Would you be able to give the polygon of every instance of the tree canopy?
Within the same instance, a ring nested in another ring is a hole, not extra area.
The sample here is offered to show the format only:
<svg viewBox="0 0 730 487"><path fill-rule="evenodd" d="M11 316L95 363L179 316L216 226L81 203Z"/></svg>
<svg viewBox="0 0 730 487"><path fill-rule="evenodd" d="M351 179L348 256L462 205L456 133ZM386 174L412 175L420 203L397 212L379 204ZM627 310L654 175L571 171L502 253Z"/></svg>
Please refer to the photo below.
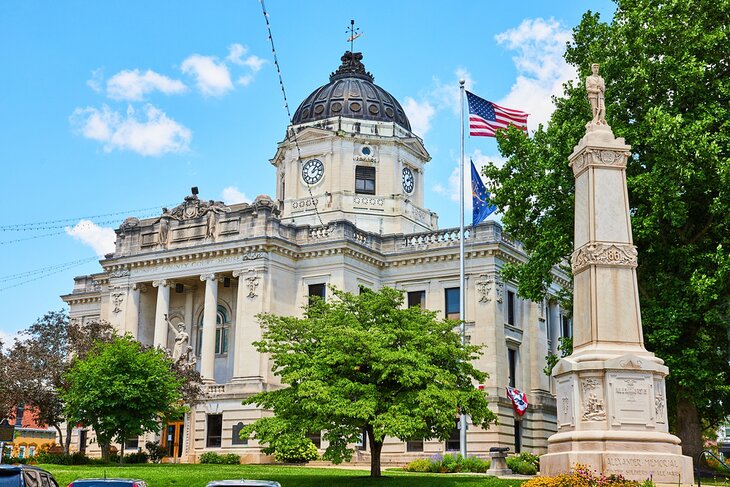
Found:
<svg viewBox="0 0 730 487"><path fill-rule="evenodd" d="M182 390L185 382L175 371L173 362L162 349L145 347L128 335L123 337L115 337L110 343L101 343L84 358L75 361L65 376L68 386L62 396L65 403L65 412L70 421L93 427L101 445L109 445L114 439L123 445L126 438L137 436L145 432L159 431L163 418L174 415L180 411L183 398Z"/></svg>
<svg viewBox="0 0 730 487"><path fill-rule="evenodd" d="M243 404L255 404L274 411L276 417L260 419L242 431L242 437L254 433L258 441L270 445L263 452L273 453L273 445L282 434L302 437L308 432L321 432L328 443L324 458L337 463L350 458L353 451L347 447L366 437L371 451L371 476L380 476L380 453L385 435L403 440L445 438L453 431L459 411L470 416L474 424L485 428L497 418L488 408L484 392L476 389L472 382L483 382L486 375L473 367L472 360L481 354L479 346L463 345L454 329L458 322L436 319L435 313L416 307L403 309L403 292L386 287L379 291L364 289L357 295L331 288L334 296L326 301L316 298L306 307L303 318L265 314L258 316L264 328L263 340L254 344L260 352L270 354L274 372L287 387L257 394L246 400Z"/></svg>
<svg viewBox="0 0 730 487"><path fill-rule="evenodd" d="M619 0L613 21L603 23L597 14L587 12L574 31L565 56L584 80L593 62L601 63L601 75L606 79L606 118L616 136L625 138L632 148L626 171L634 241L639 251L638 279L646 346L666 361L670 369L667 387L671 427L682 438L684 453L694 455L702 447L701 427L712 428L728 414L730 402L730 368L728 364L728 327L730 320L730 64L727 54L730 19L730 0ZM509 266L504 273L519 282L519 295L541 301L551 280L550 267L566 262L573 246L574 177L566 161L591 116L584 85L568 83L546 128L541 126L530 139L514 128L498 139L500 150L508 159L502 168L493 164L484 169L496 205L503 210L505 230L524 242L530 260L522 266Z"/></svg>
<svg viewBox="0 0 730 487"><path fill-rule="evenodd" d="M50 311L21 333L21 340L16 341L8 354L7 361L13 365L7 369L7 388L10 392L9 397L16 405L22 404L30 408L37 423L54 427L59 434L60 442L68 452L72 423L67 423L65 439L60 425L64 422L63 403L60 396L67 386L64 376L74 358L83 358L99 342L109 341L114 335L113 327L107 322L94 320L83 322L70 319L65 311Z"/></svg>

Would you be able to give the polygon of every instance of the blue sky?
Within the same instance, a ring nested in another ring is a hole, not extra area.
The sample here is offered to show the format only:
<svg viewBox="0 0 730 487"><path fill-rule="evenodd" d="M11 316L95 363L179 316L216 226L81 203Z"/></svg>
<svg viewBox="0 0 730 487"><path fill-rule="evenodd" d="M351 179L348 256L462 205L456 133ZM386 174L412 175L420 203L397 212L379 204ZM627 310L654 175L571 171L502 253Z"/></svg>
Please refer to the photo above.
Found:
<svg viewBox="0 0 730 487"><path fill-rule="evenodd" d="M274 171L269 162L288 124L259 1L253 0L202 2L183 1L67 2L13 0L0 2L0 149L6 205L0 220L0 338L11 336L48 311L63 308L59 295L71 292L74 276L99 271L98 258L113 241L113 231L126 216L158 216L161 207L177 205L194 185L199 187L201 198L238 202L274 192ZM364 34L354 45L377 83L399 99L433 158L426 170L426 206L440 214L440 227L458 226L458 182L456 175L459 147L458 78L465 77L469 89L486 99L531 113L530 128L548 119L551 109L550 96L576 74L560 57L572 30L587 9L600 12L603 19L611 18L615 4L606 0L532 0L509 3L467 1L373 1L367 2L267 0L266 4L292 113L309 93L326 82L348 46L346 30L352 18ZM466 140L466 152L479 163L499 159L493 138Z"/></svg>

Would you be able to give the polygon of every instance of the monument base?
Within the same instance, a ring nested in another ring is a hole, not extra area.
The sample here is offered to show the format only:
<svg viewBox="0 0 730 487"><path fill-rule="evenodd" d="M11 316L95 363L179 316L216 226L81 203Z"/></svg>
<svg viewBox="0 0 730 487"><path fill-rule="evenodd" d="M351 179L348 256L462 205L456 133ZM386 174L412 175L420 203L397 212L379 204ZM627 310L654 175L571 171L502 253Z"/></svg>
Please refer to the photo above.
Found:
<svg viewBox="0 0 730 487"><path fill-rule="evenodd" d="M606 440L588 439L549 444L549 453L540 457L540 476L553 476L568 472L577 465L581 465L600 474L609 475L622 475L628 479L640 481L650 479L657 484L693 485L694 481L692 458L682 455L678 439L668 434L663 434L676 440L676 444L662 442L655 438L642 439L639 435L634 435L630 438Z"/></svg>

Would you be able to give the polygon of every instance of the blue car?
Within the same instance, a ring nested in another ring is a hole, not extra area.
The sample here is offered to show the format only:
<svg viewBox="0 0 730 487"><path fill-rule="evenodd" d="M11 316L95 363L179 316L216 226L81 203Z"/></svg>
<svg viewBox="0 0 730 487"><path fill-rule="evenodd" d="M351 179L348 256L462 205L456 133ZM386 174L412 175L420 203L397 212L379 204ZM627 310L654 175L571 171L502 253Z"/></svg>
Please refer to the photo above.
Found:
<svg viewBox="0 0 730 487"><path fill-rule="evenodd" d="M40 468L26 465L0 465L0 487L59 487L59 485L49 472Z"/></svg>
<svg viewBox="0 0 730 487"><path fill-rule="evenodd" d="M83 479L75 480L67 487L148 487L148 485L145 481L137 479L105 478L107 479Z"/></svg>

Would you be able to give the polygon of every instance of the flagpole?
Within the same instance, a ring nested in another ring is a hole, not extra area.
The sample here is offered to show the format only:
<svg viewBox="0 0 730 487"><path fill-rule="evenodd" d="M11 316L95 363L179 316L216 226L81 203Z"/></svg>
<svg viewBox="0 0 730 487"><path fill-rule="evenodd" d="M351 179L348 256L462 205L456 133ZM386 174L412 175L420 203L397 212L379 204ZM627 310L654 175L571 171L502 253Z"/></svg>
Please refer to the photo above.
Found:
<svg viewBox="0 0 730 487"><path fill-rule="evenodd" d="M465 238L464 231L464 142L465 138L464 129L464 101L465 79L459 79L460 91L460 134L461 138L460 145L460 163L459 167L460 179L459 193L460 193L460 260L460 303L461 341L462 345L466 345L465 314L465 286L464 243ZM462 412L460 416L460 453L464 459L467 457L467 439L466 434L467 430L466 415Z"/></svg>

